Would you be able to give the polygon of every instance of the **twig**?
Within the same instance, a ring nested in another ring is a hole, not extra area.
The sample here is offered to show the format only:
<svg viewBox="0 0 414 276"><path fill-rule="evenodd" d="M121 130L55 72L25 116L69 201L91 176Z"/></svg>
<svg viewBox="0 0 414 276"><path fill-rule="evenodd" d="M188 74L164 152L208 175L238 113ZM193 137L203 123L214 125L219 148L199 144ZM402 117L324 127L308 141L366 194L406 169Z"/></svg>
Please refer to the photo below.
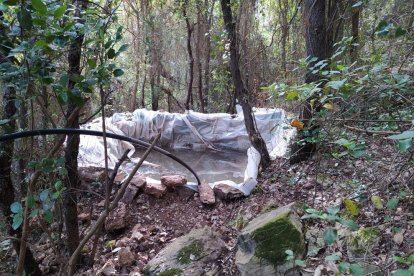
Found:
<svg viewBox="0 0 414 276"><path fill-rule="evenodd" d="M130 149L127 149L122 156L118 161L115 166L110 179L108 183L109 183L110 187L109 189L112 190L113 184L118 171L121 165L127 158L130 151ZM102 224L97 231L96 231L91 252L89 256L90 263L93 264L94 256L95 258L96 250L97 246L100 235L100 233L102 230Z"/></svg>
<svg viewBox="0 0 414 276"><path fill-rule="evenodd" d="M351 130L361 132L365 132L365 133L370 135L371 134L386 135L399 134L402 132L388 131L384 131L368 130L359 128L346 125L343 126Z"/></svg>
<svg viewBox="0 0 414 276"><path fill-rule="evenodd" d="M71 256L68 263L68 275L70 276L74 274L75 265L79 255L81 251L85 245L94 234L101 226L105 220L111 210L115 209L115 208L122 197L128 185L139 168L147 157L154 146L159 139L161 135L159 133L148 149L147 149L142 157L127 178L123 182L121 187L116 194L114 199L111 203L108 209L103 211L96 222L91 229L81 241L78 246L74 252Z"/></svg>

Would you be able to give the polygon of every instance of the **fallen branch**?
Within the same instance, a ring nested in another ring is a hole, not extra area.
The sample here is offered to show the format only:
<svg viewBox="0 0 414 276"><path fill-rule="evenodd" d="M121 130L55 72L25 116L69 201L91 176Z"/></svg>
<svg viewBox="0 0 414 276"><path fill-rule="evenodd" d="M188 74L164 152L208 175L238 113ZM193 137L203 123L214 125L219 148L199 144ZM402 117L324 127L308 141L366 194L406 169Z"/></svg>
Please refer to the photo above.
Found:
<svg viewBox="0 0 414 276"><path fill-rule="evenodd" d="M85 236L81 241L77 248L71 256L68 263L68 267L67 271L69 276L73 275L77 259L81 251L85 245L98 229L100 228L111 211L116 208L118 203L124 194L126 189L128 185L139 168L147 157L154 146L159 139L161 135L159 133L158 135L151 144L149 148L145 152L133 169L131 173L128 176L123 182L121 187L116 194L115 197L109 206L109 208L104 210L99 217L95 225L93 225L91 229Z"/></svg>
<svg viewBox="0 0 414 276"><path fill-rule="evenodd" d="M384 131L368 130L359 128L346 125L343 126L353 131L362 132L363 132L369 135L375 134L382 135L388 135L399 134L402 132L388 131Z"/></svg>

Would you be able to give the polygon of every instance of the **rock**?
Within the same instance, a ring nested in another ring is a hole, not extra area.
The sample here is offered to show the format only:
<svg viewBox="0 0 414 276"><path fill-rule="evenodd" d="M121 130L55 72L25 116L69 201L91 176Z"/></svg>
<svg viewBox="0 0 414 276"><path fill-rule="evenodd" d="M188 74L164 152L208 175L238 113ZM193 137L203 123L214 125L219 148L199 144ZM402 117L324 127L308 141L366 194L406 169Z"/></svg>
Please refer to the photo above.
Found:
<svg viewBox="0 0 414 276"><path fill-rule="evenodd" d="M218 183L214 188L214 192L217 197L221 199L234 199L239 198L244 196L244 194L239 190L235 188L223 183Z"/></svg>
<svg viewBox="0 0 414 276"><path fill-rule="evenodd" d="M161 180L161 184L162 184L169 188L174 188L178 187L183 186L187 183L187 179L183 176L179 175L164 175L166 176L162 176L160 180Z"/></svg>
<svg viewBox="0 0 414 276"><path fill-rule="evenodd" d="M131 251L129 247L122 247L118 252L118 261L120 266L123 267L128 267L135 263L135 254L132 252Z"/></svg>
<svg viewBox="0 0 414 276"><path fill-rule="evenodd" d="M88 183L95 182L103 182L105 179L105 172L104 168L96 167L80 167L79 169L78 167L78 172L80 179Z"/></svg>
<svg viewBox="0 0 414 276"><path fill-rule="evenodd" d="M96 275L98 276L103 275L107 276L112 275L116 275L115 262L111 259L107 261L102 268L97 271Z"/></svg>
<svg viewBox="0 0 414 276"><path fill-rule="evenodd" d="M110 232L122 229L126 227L127 223L127 218L128 212L125 204L121 202L119 202L117 208L110 213L106 220L105 225L105 231Z"/></svg>
<svg viewBox="0 0 414 276"><path fill-rule="evenodd" d="M114 180L114 184L118 185L121 184L124 179L128 176L125 172L121 171L118 171L118 172Z"/></svg>
<svg viewBox="0 0 414 276"><path fill-rule="evenodd" d="M293 261L286 261L286 250L292 250L296 258L301 258L305 250L305 242L299 217L295 211L295 205L293 203L286 206L270 211L259 216L254 219L242 230L237 242L238 249L235 262L238 269L241 275L284 275L294 267Z"/></svg>
<svg viewBox="0 0 414 276"><path fill-rule="evenodd" d="M141 231L141 224L138 224L134 226L132 230L131 239L136 239L134 240L141 241L144 237L145 236L141 233L140 229Z"/></svg>
<svg viewBox="0 0 414 276"><path fill-rule="evenodd" d="M153 196L157 198L160 198L164 196L167 192L167 187L162 184L158 181L153 179L147 178L147 183L144 189L144 193Z"/></svg>
<svg viewBox="0 0 414 276"><path fill-rule="evenodd" d="M78 220L82 222L86 222L90 220L91 219L90 214L91 213L81 213L79 214L78 215Z"/></svg>
<svg viewBox="0 0 414 276"><path fill-rule="evenodd" d="M202 183L198 188L199 188L199 194L200 200L202 203L211 205L215 204L215 197L213 189L206 183Z"/></svg>
<svg viewBox="0 0 414 276"><path fill-rule="evenodd" d="M144 269L144 275L204 275L206 266L207 267L216 261L220 256L225 247L225 243L221 239L218 234L212 231L209 227L193 230L189 233L176 239L160 251L153 259L149 261L147 265Z"/></svg>
<svg viewBox="0 0 414 276"><path fill-rule="evenodd" d="M140 189L144 188L144 187L146 184L146 180L144 176L137 174L131 179L131 180L129 184L126 189L122 199L123 202L127 204L131 203L137 194Z"/></svg>

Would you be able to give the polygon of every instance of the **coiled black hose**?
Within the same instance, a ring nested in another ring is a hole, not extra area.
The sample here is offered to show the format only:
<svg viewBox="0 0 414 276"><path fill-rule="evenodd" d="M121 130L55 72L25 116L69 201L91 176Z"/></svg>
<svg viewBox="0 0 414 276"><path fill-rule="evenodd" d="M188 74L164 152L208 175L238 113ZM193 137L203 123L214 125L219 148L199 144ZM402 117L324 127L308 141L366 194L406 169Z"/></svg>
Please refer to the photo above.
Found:
<svg viewBox="0 0 414 276"><path fill-rule="evenodd" d="M0 142L22 138L35 136L46 135L54 135L58 134L63 135L74 134L94 136L103 137L103 132L99 131L80 129L63 128L61 129L45 129L25 131L15 133L0 135ZM158 147L154 147L153 150L158 152L172 159L182 165L192 173L195 177L197 181L198 185L201 185L201 181L196 173L190 166L180 159L169 152L163 149ZM110 133L106 133L106 137L120 140L129 142L133 144L141 147L148 148L150 144L141 140L128 137L127 136Z"/></svg>

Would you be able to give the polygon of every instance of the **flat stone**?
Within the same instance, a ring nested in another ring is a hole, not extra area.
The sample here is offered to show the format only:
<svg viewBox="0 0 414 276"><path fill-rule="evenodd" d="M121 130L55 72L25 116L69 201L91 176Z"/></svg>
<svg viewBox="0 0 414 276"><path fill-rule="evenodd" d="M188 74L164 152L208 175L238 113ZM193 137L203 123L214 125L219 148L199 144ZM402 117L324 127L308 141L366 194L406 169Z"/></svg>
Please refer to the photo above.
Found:
<svg viewBox="0 0 414 276"><path fill-rule="evenodd" d="M135 254L132 252L131 252L130 248L126 247L122 247L118 252L118 261L120 266L123 267L128 267L135 263Z"/></svg>
<svg viewBox="0 0 414 276"><path fill-rule="evenodd" d="M126 227L127 223L128 210L127 209L125 204L119 201L117 209L116 207L112 212L111 211L105 222L105 230L108 232L117 231L115 230L120 230Z"/></svg>
<svg viewBox="0 0 414 276"><path fill-rule="evenodd" d="M153 196L157 198L160 198L164 196L167 192L167 187L159 182L159 181L153 179L147 178L147 183L144 189L144 193Z"/></svg>
<svg viewBox="0 0 414 276"><path fill-rule="evenodd" d="M79 167L78 169L78 173L81 180L87 182L87 183L98 182L103 182L105 179L105 172L104 168L96 167Z"/></svg>
<svg viewBox="0 0 414 276"><path fill-rule="evenodd" d="M161 184L165 185L166 187L173 188L183 186L187 183L187 179L183 176L179 175L164 175L166 176L162 176L160 180L161 180Z"/></svg>
<svg viewBox="0 0 414 276"><path fill-rule="evenodd" d="M129 183L122 198L122 202L124 202L126 204L130 204L132 202L139 190L140 189L130 183Z"/></svg>
<svg viewBox="0 0 414 276"><path fill-rule="evenodd" d="M213 189L206 183L202 183L202 184L198 186L199 190L199 194L200 200L202 203L211 205L215 204L215 197Z"/></svg>
<svg viewBox="0 0 414 276"><path fill-rule="evenodd" d="M203 275L208 271L204 270L216 262L225 248L225 244L218 234L208 227L196 229L187 234L176 239L165 247L152 259L148 263L144 269L145 275L154 276L162 272L166 273L174 271L180 271L182 275ZM179 274L170 274L174 276Z"/></svg>
<svg viewBox="0 0 414 276"><path fill-rule="evenodd" d="M214 192L217 197L221 199L227 200L239 198L243 197L244 195L241 191L235 188L223 183L218 183L214 188Z"/></svg>
<svg viewBox="0 0 414 276"><path fill-rule="evenodd" d="M133 178L131 180L130 184L131 184L140 189L144 188L147 182L146 183L146 179L143 175L139 174L135 174Z"/></svg>
<svg viewBox="0 0 414 276"><path fill-rule="evenodd" d="M122 171L118 171L118 172L114 180L114 184L119 185L121 184L123 180L127 177L127 174L126 173Z"/></svg>

